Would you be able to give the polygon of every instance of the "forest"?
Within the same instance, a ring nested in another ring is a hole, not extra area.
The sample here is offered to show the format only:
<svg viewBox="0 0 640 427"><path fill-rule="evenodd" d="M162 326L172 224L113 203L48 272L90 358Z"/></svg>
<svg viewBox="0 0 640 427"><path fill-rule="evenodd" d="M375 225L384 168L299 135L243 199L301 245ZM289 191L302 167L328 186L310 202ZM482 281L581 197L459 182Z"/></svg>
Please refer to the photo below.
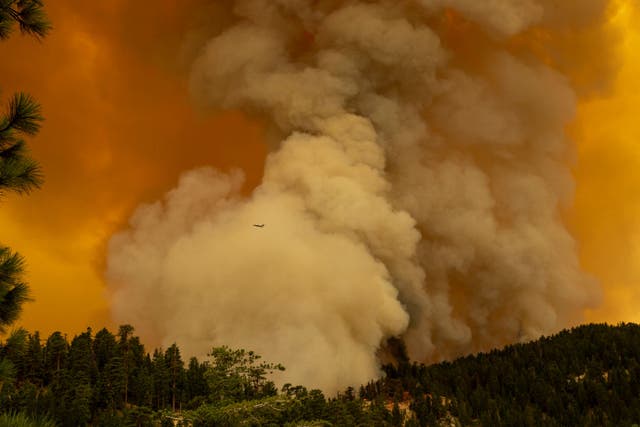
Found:
<svg viewBox="0 0 640 427"><path fill-rule="evenodd" d="M584 325L537 340L430 365L409 360L401 340L392 339L396 362L383 366L380 378L327 397L322 391L292 384L275 385L270 374L287 368L276 361L268 361L249 349L234 349L223 345L212 347L206 359L185 358L177 344L148 351L131 325L120 326L117 332L89 329L71 338L57 331L47 337L20 328L4 335L19 317L23 303L31 298L24 276L24 258L8 247L0 245L0 404L0 427L135 426L409 426L638 426L640 422L640 325L629 323ZM25 139L38 133L43 118L39 104L29 95L20 91L10 96L5 113L0 116L0 197L7 193L27 194L40 187L44 179L39 164L30 156ZM43 8L43 0L0 0L0 41L6 40L15 30L41 41L52 28Z"/></svg>
<svg viewBox="0 0 640 427"><path fill-rule="evenodd" d="M396 363L384 366L382 378L331 396L297 385L285 384L278 388L269 378L270 373L287 368L276 363L266 362L255 352L222 346L212 348L207 360L184 360L177 345L148 352L130 325L121 326L116 334L104 329L94 333L89 329L69 340L58 331L45 338L18 328L0 345L0 425L90 426L264 426L431 426L446 425L479 426L560 426L573 425L596 426L631 426L640 422L640 325L626 323L615 326L600 324L585 325L528 343L511 345L504 348L427 366L405 358L400 341Z"/></svg>

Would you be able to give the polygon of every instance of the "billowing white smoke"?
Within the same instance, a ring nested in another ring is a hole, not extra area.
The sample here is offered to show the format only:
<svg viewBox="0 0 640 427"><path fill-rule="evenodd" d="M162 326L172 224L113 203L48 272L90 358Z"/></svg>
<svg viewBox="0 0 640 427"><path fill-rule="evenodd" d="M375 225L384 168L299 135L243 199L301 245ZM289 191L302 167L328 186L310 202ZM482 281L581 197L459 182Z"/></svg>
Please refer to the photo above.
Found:
<svg viewBox="0 0 640 427"><path fill-rule="evenodd" d="M558 208L571 197L572 185L566 162L563 128L572 117L575 100L564 77L530 56L520 58L506 48L506 40L531 25L554 21L557 10L568 16L589 4L595 19L602 11L602 1L574 1L558 10L552 1L519 0L325 1L301 0L238 0L233 3L235 20L205 46L193 69L192 86L198 100L212 106L250 111L264 116L282 138L268 157L263 182L248 199L240 196L241 174L223 175L208 168L187 172L162 202L138 208L127 230L113 237L110 245L107 276L113 290L114 320L132 323L143 336L160 338L165 345L177 341L186 353L204 355L214 344L250 348L287 367L283 380L333 390L367 381L379 374L378 350L388 337L403 336L414 359L429 361L549 333L578 320L584 308L597 301L597 287L579 268L573 240L559 219ZM477 53L444 44L435 29L451 10L467 19L468 37L484 37Z"/></svg>

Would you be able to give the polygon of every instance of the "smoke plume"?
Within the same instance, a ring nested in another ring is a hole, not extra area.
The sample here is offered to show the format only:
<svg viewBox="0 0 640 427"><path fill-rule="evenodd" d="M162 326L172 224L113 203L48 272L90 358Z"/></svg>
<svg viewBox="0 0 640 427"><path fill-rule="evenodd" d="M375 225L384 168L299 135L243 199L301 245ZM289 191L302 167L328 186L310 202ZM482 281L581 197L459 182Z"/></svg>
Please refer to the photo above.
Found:
<svg viewBox="0 0 640 427"><path fill-rule="evenodd" d="M242 196L242 172L224 175L209 167L187 172L163 200L138 208L127 229L111 238L107 275L112 287L114 320L133 323L143 336L154 337L166 345L177 341L187 354L204 355L215 343L248 348L288 367L282 379L331 391L368 381L379 374L379 351L389 337L403 337L412 359L434 361L515 341L535 338L581 320L584 309L598 303L599 286L580 269L574 241L561 221L560 210L569 204L574 189L568 165L571 152L563 131L574 115L576 93L561 64L553 61L553 52L540 53L530 46L535 37L561 29L587 34L603 22L608 8L603 1L497 0L345 1L329 0L239 0L227 2L227 20L205 44L192 68L191 85L196 100L205 107L240 110L267 123L272 146L261 184L248 196Z"/></svg>

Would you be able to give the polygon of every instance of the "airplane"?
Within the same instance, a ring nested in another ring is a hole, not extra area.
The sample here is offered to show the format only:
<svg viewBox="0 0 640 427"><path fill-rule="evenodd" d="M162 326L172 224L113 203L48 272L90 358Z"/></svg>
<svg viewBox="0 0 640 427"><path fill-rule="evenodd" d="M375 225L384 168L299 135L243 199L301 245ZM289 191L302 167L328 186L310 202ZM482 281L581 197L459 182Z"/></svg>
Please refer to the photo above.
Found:
<svg viewBox="0 0 640 427"><path fill-rule="evenodd" d="M253 224L254 228L255 227L261 228L264 227L265 224Z"/></svg>

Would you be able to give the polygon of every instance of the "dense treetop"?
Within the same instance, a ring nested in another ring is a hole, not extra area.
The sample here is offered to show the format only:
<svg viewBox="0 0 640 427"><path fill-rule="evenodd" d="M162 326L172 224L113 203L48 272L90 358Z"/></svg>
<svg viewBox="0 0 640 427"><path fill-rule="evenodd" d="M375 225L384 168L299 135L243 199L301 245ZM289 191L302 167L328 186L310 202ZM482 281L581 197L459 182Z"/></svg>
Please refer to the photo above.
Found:
<svg viewBox="0 0 640 427"><path fill-rule="evenodd" d="M447 424L480 426L513 425L548 426L584 425L601 426L630 426L640 421L640 325L631 324L612 326L596 324L583 326L535 341L428 366L411 362L401 356L397 364L384 366L385 377L334 396L326 396L320 391L287 384L278 389L269 379L269 374L284 367L263 360L254 352L215 346L207 360L184 360L177 344L148 353L130 325L122 326L115 335L104 328L95 334L90 329L70 340L58 332L45 339L22 330L13 333L0 347L0 359L11 374L0 381L0 412L25 414L34 419L46 419L61 426L93 425L98 426L151 426L179 422L192 426L245 425L429 426Z"/></svg>

